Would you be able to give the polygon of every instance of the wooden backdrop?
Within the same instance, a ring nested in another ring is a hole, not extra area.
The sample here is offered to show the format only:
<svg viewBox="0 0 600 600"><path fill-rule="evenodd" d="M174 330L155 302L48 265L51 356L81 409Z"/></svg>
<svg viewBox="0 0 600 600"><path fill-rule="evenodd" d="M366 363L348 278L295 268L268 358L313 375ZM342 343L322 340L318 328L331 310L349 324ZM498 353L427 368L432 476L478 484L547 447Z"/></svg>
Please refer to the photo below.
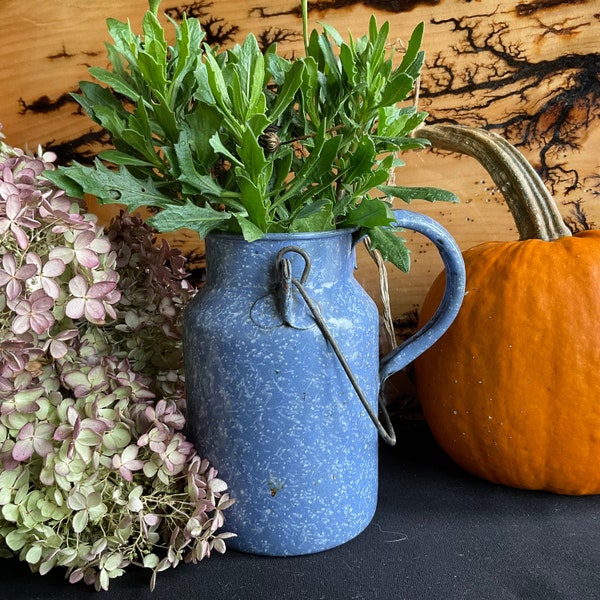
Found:
<svg viewBox="0 0 600 600"><path fill-rule="evenodd" d="M309 3L312 22L326 21L343 33L351 30L355 36L365 33L370 13L391 21L395 47L400 50L416 23L425 22L427 59L420 91L420 106L430 113L430 122L456 122L487 127L505 135L523 151L536 166L555 195L564 216L573 228L592 227L599 222L600 134L598 124L600 95L600 0L316 0ZM39 144L55 150L63 163L72 158L85 159L105 140L69 97L92 64L106 66L103 42L107 37L104 21L110 16L139 25L147 0L2 0L0 7L0 119L9 144L34 148ZM411 208L433 216L449 229L463 249L490 239L515 239L516 233L501 197L486 174L473 159L426 151L405 156L407 166L396 171L397 184L433 185L451 189L461 197L461 205L414 203ZM253 30L263 45L276 40L289 54L300 47L299 1L293 0L199 0L186 3L164 0L162 8L176 20L184 11L201 19L211 41L229 45ZM394 315L399 318L419 305L431 281L440 268L440 260L425 239L406 234L413 254L413 268L409 275L392 274L391 291ZM361 253L359 277L375 296L377 275L369 259ZM194 238L182 232L175 237L190 252L199 248Z"/></svg>

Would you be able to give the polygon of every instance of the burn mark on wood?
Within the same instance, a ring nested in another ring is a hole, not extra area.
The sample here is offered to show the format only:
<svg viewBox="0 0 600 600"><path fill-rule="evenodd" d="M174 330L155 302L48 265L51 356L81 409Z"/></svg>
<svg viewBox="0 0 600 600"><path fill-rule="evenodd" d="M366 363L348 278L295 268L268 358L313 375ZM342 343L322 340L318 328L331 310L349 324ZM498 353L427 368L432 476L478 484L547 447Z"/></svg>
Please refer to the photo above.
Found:
<svg viewBox="0 0 600 600"><path fill-rule="evenodd" d="M167 8L165 12L168 16L177 21L181 21L185 15L189 18L195 18L199 20L205 33L204 41L210 45L223 45L234 40L236 35L240 29L237 25L226 22L223 18L213 15L210 10L213 6L214 2L201 0L187 4Z"/></svg>
<svg viewBox="0 0 600 600"><path fill-rule="evenodd" d="M181 21L183 18L184 14L189 18L195 18L200 19L207 17L210 13L208 9L213 6L214 2L201 0L199 1L193 2L179 6L173 6L165 9L165 13L174 20Z"/></svg>
<svg viewBox="0 0 600 600"><path fill-rule="evenodd" d="M227 22L222 18L214 17L210 17L201 21L201 24L205 34L204 40L207 44L220 46L232 41L235 39L235 35L239 32L239 26Z"/></svg>
<svg viewBox="0 0 600 600"><path fill-rule="evenodd" d="M30 103L26 102L23 98L19 98L19 103L21 107L20 114L25 114L29 112L33 113L44 114L56 111L62 108L66 105L73 104L77 104L75 100L72 97L70 92L65 92L55 99L51 99L46 95L41 96Z"/></svg>
<svg viewBox="0 0 600 600"><path fill-rule="evenodd" d="M583 231L596 229L596 224L588 220L588 217L582 205L582 201L579 200L567 203L571 206L569 213L564 219L567 226L573 234Z"/></svg>
<svg viewBox="0 0 600 600"><path fill-rule="evenodd" d="M410 12L420 6L436 6L442 3L442 0L317 0L313 2L308 2L308 9L310 13L322 13L336 9L341 9L360 5L379 10L392 13L401 13ZM257 16L260 18L267 18L285 16L295 16L301 19L301 8L299 5L286 9L280 10L271 8L267 6L257 7L251 11L251 16Z"/></svg>
<svg viewBox="0 0 600 600"><path fill-rule="evenodd" d="M69 140L58 142L53 139L42 144L43 149L56 153L58 160L58 164L65 165L75 161L84 164L91 164L98 151L98 147L103 147L110 146L110 136L106 130L91 131Z"/></svg>
<svg viewBox="0 0 600 600"><path fill-rule="evenodd" d="M270 27L263 30L257 37L260 48L264 50L274 43L280 43L297 41L302 39L302 36L299 32L288 29L282 29L278 27Z"/></svg>
<svg viewBox="0 0 600 600"><path fill-rule="evenodd" d="M581 32L581 30L589 25L589 23L578 23L570 25L566 24L575 19L570 18L566 18L559 23L551 24L547 25L538 19L539 28L541 32L537 38L539 39L548 36L561 36L570 37Z"/></svg>
<svg viewBox="0 0 600 600"><path fill-rule="evenodd" d="M64 58L72 58L76 56L75 54L70 54L72 53L67 52L65 45L63 43L61 51L47 56L48 59L53 60Z"/></svg>
<svg viewBox="0 0 600 600"><path fill-rule="evenodd" d="M537 12L566 6L582 4L586 4L589 0L540 0L535 2L520 3L515 6L515 11L518 16L529 16Z"/></svg>
<svg viewBox="0 0 600 600"><path fill-rule="evenodd" d="M523 42L517 43L509 39L510 29L508 23L497 20L493 13L438 20L432 19L434 25L450 25L459 36L449 55L438 53L427 66L421 88L421 98L435 120L439 122L459 122L498 130L515 144L538 152L537 168L555 194L559 186L565 195L580 186L580 175L573 169L568 169L561 161L564 154L579 150L581 140L593 122L600 117L600 53L578 54L566 54L553 59L533 61L530 57L531 51ZM544 30L546 34L558 35L565 32L565 22ZM542 99L535 96L541 88L549 91ZM578 30L590 23L577 24ZM493 115L493 122L488 121L487 115Z"/></svg>

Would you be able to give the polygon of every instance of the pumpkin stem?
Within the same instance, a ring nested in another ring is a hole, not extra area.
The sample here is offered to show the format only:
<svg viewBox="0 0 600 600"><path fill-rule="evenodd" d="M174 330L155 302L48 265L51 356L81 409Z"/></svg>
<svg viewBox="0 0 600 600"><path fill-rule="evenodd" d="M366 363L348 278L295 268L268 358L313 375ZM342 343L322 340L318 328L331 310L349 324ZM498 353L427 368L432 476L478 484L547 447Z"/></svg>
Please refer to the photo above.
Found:
<svg viewBox="0 0 600 600"><path fill-rule="evenodd" d="M522 153L500 135L483 129L454 125L429 125L419 128L417 135L429 140L435 148L453 151L473 157L484 167L504 196L517 227L521 240L535 238L549 241L571 235L551 195L538 174Z"/></svg>

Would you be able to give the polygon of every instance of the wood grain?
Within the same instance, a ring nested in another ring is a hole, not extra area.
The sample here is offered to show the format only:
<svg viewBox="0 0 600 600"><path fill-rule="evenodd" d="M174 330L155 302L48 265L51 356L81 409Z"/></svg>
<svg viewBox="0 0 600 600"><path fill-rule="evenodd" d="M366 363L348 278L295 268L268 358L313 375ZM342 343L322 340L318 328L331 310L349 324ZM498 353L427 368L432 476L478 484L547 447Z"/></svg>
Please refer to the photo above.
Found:
<svg viewBox="0 0 600 600"><path fill-rule="evenodd" d="M562 214L573 228L593 227L600 222L599 194L600 162L596 149L600 146L600 56L597 42L600 31L600 0L539 0L532 2L485 0L415 0L327 1L310 2L311 22L326 21L344 34L350 29L355 37L365 33L370 13L390 21L399 57L405 40L418 22L425 21L427 61L420 88L420 106L430 113L430 122L455 122L492 128L516 143L539 170L558 201ZM4 56L0 66L0 120L9 143L16 146L34 148L39 144L55 150L63 162L75 157L86 160L106 140L70 98L91 65L107 65L103 45L108 38L104 20L110 16L138 25L147 6L146 0L50 1L4 0L0 6L0 36ZM395 173L396 183L404 185L433 185L453 190L462 198L459 205L416 202L409 208L431 215L449 229L463 249L490 239L515 239L516 233L502 198L486 174L473 159L426 151L403 156L407 165ZM211 40L228 46L253 31L264 44L276 40L287 54L300 51L300 17L296 0L269 2L262 0L202 0L179 4L169 0L161 6L175 19L184 11L201 19ZM441 263L430 243L406 231L414 260L411 274L391 273L393 314L399 315L420 304ZM358 277L372 294L377 296L377 272L364 252L360 252ZM196 257L200 248L194 236L182 232L171 238Z"/></svg>

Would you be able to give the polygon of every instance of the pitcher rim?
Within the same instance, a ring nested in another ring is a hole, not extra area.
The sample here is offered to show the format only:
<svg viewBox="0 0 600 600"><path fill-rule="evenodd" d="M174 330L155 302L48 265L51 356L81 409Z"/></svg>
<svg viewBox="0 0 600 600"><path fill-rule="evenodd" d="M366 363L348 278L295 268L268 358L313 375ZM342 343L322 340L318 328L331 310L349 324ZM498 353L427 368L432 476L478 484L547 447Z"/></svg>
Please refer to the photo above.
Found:
<svg viewBox="0 0 600 600"><path fill-rule="evenodd" d="M289 239L294 239L298 240L305 239L313 240L316 239L352 235L357 231L357 228L343 228L323 231L311 232L294 232L272 233L266 233L261 237L256 240L248 242L241 233L239 234L215 231L209 233L205 239L213 238L228 239L245 243L250 244L263 241L279 241Z"/></svg>

